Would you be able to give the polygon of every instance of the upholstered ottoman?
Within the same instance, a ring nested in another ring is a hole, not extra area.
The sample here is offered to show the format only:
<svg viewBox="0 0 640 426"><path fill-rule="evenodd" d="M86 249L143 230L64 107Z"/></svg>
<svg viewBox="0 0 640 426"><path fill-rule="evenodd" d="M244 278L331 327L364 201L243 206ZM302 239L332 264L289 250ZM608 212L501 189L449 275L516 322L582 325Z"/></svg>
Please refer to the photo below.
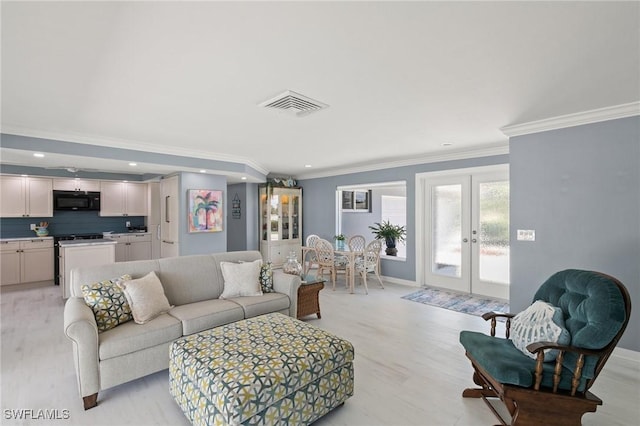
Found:
<svg viewBox="0 0 640 426"><path fill-rule="evenodd" d="M278 313L273 313L236 322L179 339L172 344L170 351L170 391L188 419L195 425L267 425L280 424L303 425L309 424L343 403L353 394L353 368L354 348L349 342L311 325Z"/></svg>

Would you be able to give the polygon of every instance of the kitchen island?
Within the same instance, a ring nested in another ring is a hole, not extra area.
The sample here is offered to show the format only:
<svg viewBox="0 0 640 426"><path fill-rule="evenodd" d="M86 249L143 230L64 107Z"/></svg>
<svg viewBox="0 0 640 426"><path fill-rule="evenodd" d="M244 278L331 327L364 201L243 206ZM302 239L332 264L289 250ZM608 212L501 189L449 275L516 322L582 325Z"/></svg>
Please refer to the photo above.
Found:
<svg viewBox="0 0 640 426"><path fill-rule="evenodd" d="M60 283L62 288L63 298L66 299L71 296L69 287L70 277L70 273L73 268L79 267L94 266L115 263L115 249L117 242L110 239L95 239L91 240L79 240L59 241Z"/></svg>

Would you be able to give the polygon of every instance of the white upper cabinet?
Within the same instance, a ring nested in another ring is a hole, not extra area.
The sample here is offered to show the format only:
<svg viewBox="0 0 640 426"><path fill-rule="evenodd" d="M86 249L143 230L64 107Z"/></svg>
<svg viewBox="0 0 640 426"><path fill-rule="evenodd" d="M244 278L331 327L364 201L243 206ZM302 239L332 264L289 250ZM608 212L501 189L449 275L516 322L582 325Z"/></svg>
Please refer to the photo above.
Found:
<svg viewBox="0 0 640 426"><path fill-rule="evenodd" d="M147 191L147 183L115 182L103 181L100 183L101 201L101 205L100 216L147 216L148 212L147 202L148 198Z"/></svg>
<svg viewBox="0 0 640 426"><path fill-rule="evenodd" d="M53 207L52 192L53 190L52 179L46 178L39 178L16 176L0 176L0 217L53 217Z"/></svg>
<svg viewBox="0 0 640 426"><path fill-rule="evenodd" d="M53 190L72 191L100 192L100 181L94 180L87 180L71 178L65 178L61 179L53 179Z"/></svg>

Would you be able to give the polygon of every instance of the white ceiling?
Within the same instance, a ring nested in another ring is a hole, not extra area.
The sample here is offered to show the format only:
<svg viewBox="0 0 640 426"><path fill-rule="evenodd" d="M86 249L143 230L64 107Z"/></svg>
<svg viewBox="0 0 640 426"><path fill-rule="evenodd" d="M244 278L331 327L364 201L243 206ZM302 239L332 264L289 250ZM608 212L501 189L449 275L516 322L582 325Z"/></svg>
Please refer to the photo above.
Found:
<svg viewBox="0 0 640 426"><path fill-rule="evenodd" d="M2 133L6 133L190 156L243 162L264 173L301 177L334 173L361 166L507 145L508 138L499 130L505 126L638 101L640 97L640 2L98 2L2 2ZM261 108L257 104L289 89L328 104L329 108L301 118ZM71 155L39 160L3 148L2 163L11 164L88 167L114 171L119 165Z"/></svg>

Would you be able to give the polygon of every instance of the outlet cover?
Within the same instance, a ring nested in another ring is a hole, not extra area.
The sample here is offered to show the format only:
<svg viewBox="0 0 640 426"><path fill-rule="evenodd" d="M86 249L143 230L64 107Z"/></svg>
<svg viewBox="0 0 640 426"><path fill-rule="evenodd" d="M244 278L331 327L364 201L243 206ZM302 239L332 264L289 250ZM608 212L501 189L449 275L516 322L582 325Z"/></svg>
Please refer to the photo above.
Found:
<svg viewBox="0 0 640 426"><path fill-rule="evenodd" d="M36 224L30 224L30 230L36 230Z"/></svg>
<svg viewBox="0 0 640 426"><path fill-rule="evenodd" d="M518 229L517 232L517 240L520 241L535 241L535 230L524 230Z"/></svg>
<svg viewBox="0 0 640 426"><path fill-rule="evenodd" d="M124 226L129 227L131 226L131 225L130 221L126 221L126 225Z"/></svg>

